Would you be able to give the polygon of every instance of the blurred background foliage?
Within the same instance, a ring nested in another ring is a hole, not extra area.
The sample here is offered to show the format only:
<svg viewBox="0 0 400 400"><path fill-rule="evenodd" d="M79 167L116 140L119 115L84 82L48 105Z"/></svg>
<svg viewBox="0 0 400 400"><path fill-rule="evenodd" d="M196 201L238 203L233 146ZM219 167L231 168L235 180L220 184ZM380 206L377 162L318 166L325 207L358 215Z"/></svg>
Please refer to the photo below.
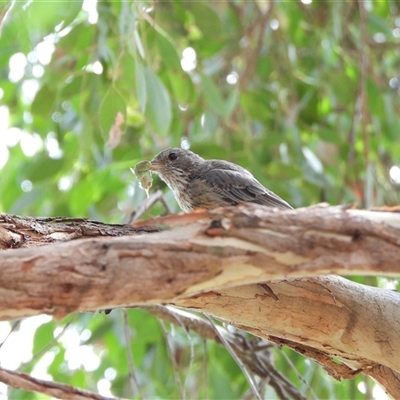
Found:
<svg viewBox="0 0 400 400"><path fill-rule="evenodd" d="M227 159L248 168L265 185L297 208L324 201L334 204L357 202L361 207L399 204L400 172L400 7L399 1L229 1L67 1L14 1L0 3L0 211L24 215L87 217L111 223L124 223L146 197L128 168L170 146L188 147L205 158ZM19 360L14 357L11 367L105 393L132 398L128 376L130 371L123 332L124 324L130 327L137 379L144 397L180 398L162 328L152 316L138 310L129 310L124 323L120 309L108 315L76 315L61 338L28 365L26 360L48 343L67 322L41 321L24 320L12 335L20 334L25 323L34 343ZM240 398L248 389L245 378L228 354L213 343L207 343L176 328L167 331L173 338L173 351L183 353L179 369L189 398ZM275 365L288 376L305 396L317 398L370 398L378 392L372 383L359 378L342 384L331 380L318 366L290 352L290 364L279 349L275 351ZM178 210L172 194L165 190L165 198L172 210ZM13 398L26 398L26 393L14 390L8 394ZM13 341L11 336L2 347L3 358ZM159 204L148 213L156 216L164 210ZM2 323L0 333L5 337L9 324ZM369 284L388 284L370 277ZM267 399L278 395L268 388ZM75 352L88 355L77 360ZM156 178L155 187L165 188ZM207 363L205 378L200 372Z"/></svg>

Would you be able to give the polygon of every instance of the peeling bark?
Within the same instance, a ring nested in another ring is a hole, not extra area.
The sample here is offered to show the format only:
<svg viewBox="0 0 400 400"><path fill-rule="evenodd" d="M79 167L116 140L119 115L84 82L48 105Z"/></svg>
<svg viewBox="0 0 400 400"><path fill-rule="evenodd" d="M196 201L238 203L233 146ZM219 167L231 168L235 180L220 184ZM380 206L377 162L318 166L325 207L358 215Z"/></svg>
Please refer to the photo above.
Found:
<svg viewBox="0 0 400 400"><path fill-rule="evenodd" d="M0 319L11 319L45 312L60 318L73 311L84 311L125 306L166 303L200 310L257 335L290 347L314 359L336 378L349 378L361 372L377 379L393 397L400 397L400 345L399 292L364 286L330 274L351 274L400 276L400 213L348 210L338 207L313 207L305 209L278 211L259 206L240 207L164 218L151 222L178 225L191 221L188 225L161 232L155 227L136 227L110 226L82 220L38 220L2 215L0 219L0 242L3 247L26 247L0 252ZM156 233L132 236L136 230ZM28 248L60 240L68 242Z"/></svg>

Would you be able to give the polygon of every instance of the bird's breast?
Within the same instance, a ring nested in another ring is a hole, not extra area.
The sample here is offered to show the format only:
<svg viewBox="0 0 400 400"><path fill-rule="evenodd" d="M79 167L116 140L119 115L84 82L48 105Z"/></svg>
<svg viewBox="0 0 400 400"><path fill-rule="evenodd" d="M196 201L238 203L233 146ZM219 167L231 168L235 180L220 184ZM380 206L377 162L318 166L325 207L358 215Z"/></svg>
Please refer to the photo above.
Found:
<svg viewBox="0 0 400 400"><path fill-rule="evenodd" d="M166 181L167 184L173 193L173 194L181 209L186 213L192 211L194 208L192 204L190 193L190 191L187 186L189 186L185 183L179 180L175 180L173 181Z"/></svg>

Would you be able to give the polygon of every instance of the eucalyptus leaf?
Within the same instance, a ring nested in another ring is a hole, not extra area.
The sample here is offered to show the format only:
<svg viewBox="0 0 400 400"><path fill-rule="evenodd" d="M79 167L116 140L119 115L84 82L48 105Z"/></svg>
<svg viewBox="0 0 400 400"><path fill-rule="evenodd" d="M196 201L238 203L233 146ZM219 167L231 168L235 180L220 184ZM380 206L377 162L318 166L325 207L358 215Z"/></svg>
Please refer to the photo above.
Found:
<svg viewBox="0 0 400 400"><path fill-rule="evenodd" d="M147 100L145 113L151 122L154 129L158 134L163 135L167 134L172 120L172 106L170 96L163 83L151 69L145 67L144 76L146 84Z"/></svg>

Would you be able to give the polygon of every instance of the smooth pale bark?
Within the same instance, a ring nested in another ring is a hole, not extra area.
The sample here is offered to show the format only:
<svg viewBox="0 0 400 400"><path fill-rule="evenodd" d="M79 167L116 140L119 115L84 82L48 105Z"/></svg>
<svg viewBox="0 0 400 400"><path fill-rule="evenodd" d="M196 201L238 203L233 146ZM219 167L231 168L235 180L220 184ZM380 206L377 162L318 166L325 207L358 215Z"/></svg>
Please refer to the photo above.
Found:
<svg viewBox="0 0 400 400"><path fill-rule="evenodd" d="M205 213L220 222L201 221L167 231L147 235L77 240L45 246L0 252L0 319L10 319L44 312L60 318L73 311L83 311L133 305L167 303L201 310L252 333L289 346L318 361L336 378L353 376L360 372L370 375L382 383L393 397L400 396L399 372L400 368L400 320L398 314L400 296L398 292L360 285L335 276L317 277L328 273L400 276L400 215L395 213L348 210L336 207L327 208L319 207L289 211L278 211L256 206L247 206ZM36 243L42 238L73 238L86 235L60 229L58 232L53 223L49 232L44 227L34 229ZM1 225L0 240L6 248L10 237L22 247L27 245L16 224L8 237L9 219ZM162 219L177 224L187 221L187 216ZM332 358L343 361L342 365L332 362ZM98 235L106 236L103 228ZM94 237L96 229L89 234Z"/></svg>
<svg viewBox="0 0 400 400"><path fill-rule="evenodd" d="M259 285L251 285L233 289L221 290L176 302L183 307L189 307L209 313L244 330L259 336L268 338L274 342L284 344L288 341L305 345L343 362L354 370L369 368L379 363L400 372L400 319L397 314L400 303L400 296L397 292L360 285L336 276L328 276L313 278L304 278L267 283L279 300L275 300Z"/></svg>

